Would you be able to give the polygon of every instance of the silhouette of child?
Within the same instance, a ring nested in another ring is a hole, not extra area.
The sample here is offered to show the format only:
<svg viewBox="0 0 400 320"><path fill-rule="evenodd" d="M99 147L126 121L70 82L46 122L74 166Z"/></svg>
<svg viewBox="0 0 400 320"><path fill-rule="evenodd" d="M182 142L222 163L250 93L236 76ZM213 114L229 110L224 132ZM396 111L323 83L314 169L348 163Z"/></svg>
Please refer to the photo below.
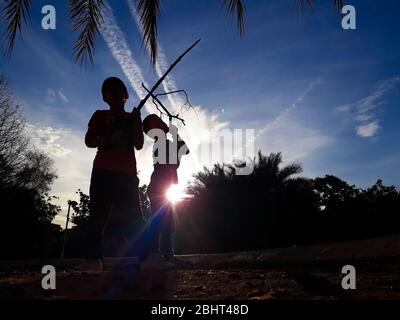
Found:
<svg viewBox="0 0 400 320"><path fill-rule="evenodd" d="M88 148L98 148L93 164L90 186L90 213L87 228L85 246L85 258L92 260L98 260L103 258L103 233L111 212L118 217L113 234L124 240L119 241L117 256L128 255L132 238L144 222L141 212L140 206L135 151L142 149L144 140L140 111L135 108L131 113L124 111L124 106L129 97L128 91L122 80L115 77L110 77L103 82L102 89L103 100L109 105L109 110L97 110L92 116L88 125L88 130L85 137L85 143Z"/></svg>
<svg viewBox="0 0 400 320"><path fill-rule="evenodd" d="M172 259L174 255L173 246L174 218L171 204L166 197L166 193L169 187L173 184L178 184L177 170L180 164L181 156L190 153L184 141L179 137L177 128L171 124L168 126L161 118L152 113L143 120L143 131L150 137L154 139L153 154L153 159L154 169L147 191L150 201L152 216L149 232L149 250L148 254L154 256L158 253L162 258L168 261ZM172 136L173 140L166 139L168 131Z"/></svg>

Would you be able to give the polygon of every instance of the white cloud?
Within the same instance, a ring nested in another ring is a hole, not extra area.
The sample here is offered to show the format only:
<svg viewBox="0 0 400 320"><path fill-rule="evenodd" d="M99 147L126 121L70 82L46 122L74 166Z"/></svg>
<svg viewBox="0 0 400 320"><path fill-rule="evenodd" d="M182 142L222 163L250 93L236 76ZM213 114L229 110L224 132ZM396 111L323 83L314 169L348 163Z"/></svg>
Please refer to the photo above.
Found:
<svg viewBox="0 0 400 320"><path fill-rule="evenodd" d="M364 114L378 107L382 103L381 98L391 90L397 83L400 79L397 75L396 77L389 78L380 83L374 91L368 96L360 100L354 105L359 113Z"/></svg>
<svg viewBox="0 0 400 320"><path fill-rule="evenodd" d="M363 125L361 125L356 128L356 132L358 136L365 138L369 138L375 136L377 133L380 127L377 120L373 122Z"/></svg>
<svg viewBox="0 0 400 320"><path fill-rule="evenodd" d="M60 89L58 92L58 95L61 100L65 103L68 103L69 101L68 97L65 94L63 90L64 89Z"/></svg>
<svg viewBox="0 0 400 320"><path fill-rule="evenodd" d="M370 120L375 117L374 116L370 114L360 114L356 115L354 119L360 122L365 122Z"/></svg>
<svg viewBox="0 0 400 320"><path fill-rule="evenodd" d="M50 103L54 103L56 101L57 97L56 92L53 90L49 88L48 88L46 92L46 101Z"/></svg>
<svg viewBox="0 0 400 320"><path fill-rule="evenodd" d="M55 219L55 223L61 223L65 218L68 200L79 200L75 193L79 187L81 189L88 194L92 164L95 154L95 149L90 149L85 146L84 141L84 132L74 131L62 128L56 128L48 126L43 126L39 124L28 124L27 129L32 141L37 148L45 152L54 160L54 164L57 171L58 178L55 181L50 193L60 198L54 202L62 207L63 214Z"/></svg>
<svg viewBox="0 0 400 320"><path fill-rule="evenodd" d="M55 103L60 101L64 103L68 103L69 101L68 97L65 94L63 90L63 89L56 90L49 88L46 91L46 101L50 103Z"/></svg>
<svg viewBox="0 0 400 320"><path fill-rule="evenodd" d="M353 103L337 107L336 110L342 112L351 113L354 120L360 124L355 129L357 135L363 138L370 138L374 136L378 133L380 127L379 124L379 120L374 112L377 109L383 104L383 99L397 84L400 80L400 76L395 76L387 79L378 84L371 94Z"/></svg>
<svg viewBox="0 0 400 320"><path fill-rule="evenodd" d="M42 150L46 153L51 157L63 157L71 153L71 150L67 148L62 144L60 143L63 137L69 133L63 130L57 129L50 127L44 127L37 125L31 124L27 124L27 128L28 134L35 146Z"/></svg>
<svg viewBox="0 0 400 320"><path fill-rule="evenodd" d="M336 108L336 111L341 112L349 112L351 110L351 106L349 105L342 105L344 106L340 106Z"/></svg>

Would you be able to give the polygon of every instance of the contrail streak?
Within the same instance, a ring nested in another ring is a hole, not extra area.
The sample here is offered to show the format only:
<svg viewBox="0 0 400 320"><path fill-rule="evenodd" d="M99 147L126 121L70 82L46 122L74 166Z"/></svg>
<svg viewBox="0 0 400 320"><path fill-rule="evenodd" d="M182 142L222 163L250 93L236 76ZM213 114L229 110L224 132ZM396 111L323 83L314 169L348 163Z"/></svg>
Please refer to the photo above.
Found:
<svg viewBox="0 0 400 320"><path fill-rule="evenodd" d="M103 11L103 22L100 28L100 32L112 55L119 65L133 88L139 99L141 99L147 94L141 85L142 81L147 87L147 84L144 79L141 69L135 60L123 33L117 23L111 8ZM149 111L148 107L145 108Z"/></svg>
<svg viewBox="0 0 400 320"><path fill-rule="evenodd" d="M159 43L157 45L158 49L156 61L155 66L155 70L158 77L161 77L168 68L169 67L166 56L162 47ZM135 21L139 31L142 37L144 36L144 32L140 21L140 17L137 11L133 0L126 0L129 7L131 14ZM163 81L162 85L165 92L173 91L177 90L176 84L171 75L170 75ZM180 99L171 95L167 95L168 99L174 111L177 112L179 109L179 104L181 103ZM146 49L149 54L151 53L150 46L146 45Z"/></svg>
<svg viewBox="0 0 400 320"><path fill-rule="evenodd" d="M278 125L285 116L298 107L299 103L301 103L304 99L314 88L314 87L322 82L322 80L319 76L318 78L312 81L308 86L296 99L294 103L290 106L286 108L277 116L269 123L260 130L257 133L252 139L248 140L245 146L247 147L248 144L252 144L261 136L267 131ZM236 156L242 153L242 148L240 148L236 154L235 152L235 156Z"/></svg>

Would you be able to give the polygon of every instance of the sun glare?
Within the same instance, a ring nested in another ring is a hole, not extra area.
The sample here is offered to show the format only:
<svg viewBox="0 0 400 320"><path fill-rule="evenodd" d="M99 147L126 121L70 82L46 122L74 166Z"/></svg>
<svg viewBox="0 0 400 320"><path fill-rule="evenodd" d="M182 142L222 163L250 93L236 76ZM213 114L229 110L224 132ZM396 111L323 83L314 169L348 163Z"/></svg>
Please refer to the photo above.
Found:
<svg viewBox="0 0 400 320"><path fill-rule="evenodd" d="M174 184L170 186L166 193L166 196L169 201L173 203L178 202L182 200L187 196L184 192L182 186L181 186L177 184Z"/></svg>

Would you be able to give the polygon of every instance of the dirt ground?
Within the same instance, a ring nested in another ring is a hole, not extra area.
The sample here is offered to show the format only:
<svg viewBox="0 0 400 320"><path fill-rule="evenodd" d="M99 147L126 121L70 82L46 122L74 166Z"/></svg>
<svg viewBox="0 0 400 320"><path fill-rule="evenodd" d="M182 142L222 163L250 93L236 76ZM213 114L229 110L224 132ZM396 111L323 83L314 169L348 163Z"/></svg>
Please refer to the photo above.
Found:
<svg viewBox="0 0 400 320"><path fill-rule="evenodd" d="M256 263L226 266L222 265L180 266L164 272L113 271L101 272L87 272L76 270L57 270L56 290L43 290L41 286L43 274L39 272L18 271L0 273L0 299L48 299L52 300L77 299L172 299L176 300L191 299L223 300L227 299L284 300L365 300L372 299L387 300L400 299L400 258L372 258L349 261L340 261L257 264ZM357 273L357 288L353 290L343 290L341 284L341 269L347 263L355 266Z"/></svg>

